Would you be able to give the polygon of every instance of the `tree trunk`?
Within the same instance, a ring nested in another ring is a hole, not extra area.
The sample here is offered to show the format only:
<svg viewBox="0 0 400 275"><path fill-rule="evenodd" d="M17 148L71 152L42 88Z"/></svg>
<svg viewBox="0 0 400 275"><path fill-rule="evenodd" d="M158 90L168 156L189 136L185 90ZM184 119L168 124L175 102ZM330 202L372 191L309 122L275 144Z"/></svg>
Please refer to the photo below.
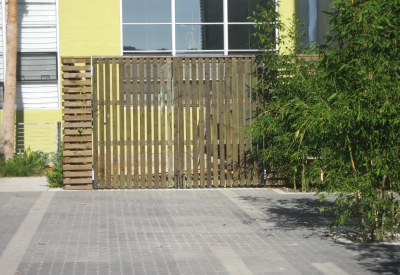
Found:
<svg viewBox="0 0 400 275"><path fill-rule="evenodd" d="M8 0L7 36L6 37L7 41L6 54L6 74L5 78L4 101L3 113L2 130L2 136L0 152L3 154L6 160L13 157L14 153L14 139L15 115L16 93L16 74L17 52L18 31L17 26L17 0Z"/></svg>

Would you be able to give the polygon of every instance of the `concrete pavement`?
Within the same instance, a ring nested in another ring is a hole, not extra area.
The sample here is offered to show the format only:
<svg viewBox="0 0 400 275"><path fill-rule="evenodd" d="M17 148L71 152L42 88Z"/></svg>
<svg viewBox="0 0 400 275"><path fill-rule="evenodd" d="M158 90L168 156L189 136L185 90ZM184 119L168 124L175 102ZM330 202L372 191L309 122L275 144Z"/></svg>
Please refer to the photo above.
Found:
<svg viewBox="0 0 400 275"><path fill-rule="evenodd" d="M46 191L50 189L47 186L47 181L45 177L28 177L24 178L12 177L6 178L0 178L0 192L9 192L32 191Z"/></svg>
<svg viewBox="0 0 400 275"><path fill-rule="evenodd" d="M287 194L268 189L139 190L91 191L63 191L59 192L35 191L5 191L4 183L0 183L0 270L1 275L14 274L305 274L400 274L400 245L369 245L337 242L335 238L349 233L347 229L336 230L333 235L328 233L325 226L330 217L319 214L314 208L319 203L312 194Z"/></svg>

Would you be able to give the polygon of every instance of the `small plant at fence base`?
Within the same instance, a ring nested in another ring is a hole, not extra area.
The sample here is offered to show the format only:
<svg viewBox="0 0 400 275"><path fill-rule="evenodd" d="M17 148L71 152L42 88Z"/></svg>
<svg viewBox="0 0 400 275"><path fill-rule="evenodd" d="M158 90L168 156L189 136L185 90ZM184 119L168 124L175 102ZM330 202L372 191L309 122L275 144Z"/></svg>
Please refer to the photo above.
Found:
<svg viewBox="0 0 400 275"><path fill-rule="evenodd" d="M5 177L25 177L42 175L49 161L49 154L39 151L32 151L29 146L24 152L16 155L13 158L6 161L4 159L0 160L0 176Z"/></svg>
<svg viewBox="0 0 400 275"><path fill-rule="evenodd" d="M254 99L262 103L252 124L246 130L255 145L252 153L271 166L276 167L278 174L287 176L295 185L300 184L303 191L312 188L338 195L332 208L321 207L321 211L332 210L337 216L336 222L331 225L342 225L351 219L357 219L362 240L385 240L396 235L400 222L400 207L398 197L400 187L400 84L400 1L360 0L333 0L332 5L334 9L328 19L333 31L327 39L326 45L314 46L310 49L302 49L301 45L285 45L286 37L296 41L298 25L286 27L282 22L274 6L267 9L259 9L253 16L257 35L260 39L263 53L259 60L263 69L255 73L258 83ZM269 50L277 43L270 38L275 29L287 34L278 38L279 48L285 50L285 56ZM318 59L311 61L298 54L300 49L305 53L318 53Z"/></svg>
<svg viewBox="0 0 400 275"><path fill-rule="evenodd" d="M53 164L53 168L45 174L48 182L48 186L51 188L63 187L63 171L62 160L63 156L61 147L59 148L57 152L51 157L51 160Z"/></svg>

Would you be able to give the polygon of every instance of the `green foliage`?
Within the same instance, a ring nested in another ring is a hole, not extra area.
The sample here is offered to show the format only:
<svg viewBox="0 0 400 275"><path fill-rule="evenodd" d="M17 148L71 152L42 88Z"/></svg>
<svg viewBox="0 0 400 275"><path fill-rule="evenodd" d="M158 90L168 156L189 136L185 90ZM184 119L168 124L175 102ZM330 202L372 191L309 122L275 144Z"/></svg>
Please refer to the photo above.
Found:
<svg viewBox="0 0 400 275"><path fill-rule="evenodd" d="M0 160L0 176L5 177L26 177L38 175L42 174L48 163L49 158L48 154L40 151L32 151L28 146L27 150L20 154L15 155L14 158L10 159L6 162L4 159Z"/></svg>
<svg viewBox="0 0 400 275"><path fill-rule="evenodd" d="M342 225L352 218L357 218L364 240L384 240L396 233L400 223L400 217L398 196L400 189L400 115L398 111L400 102L400 1L356 0L352 1L334 0L332 4L334 11L328 15L332 29L326 45L315 45L309 49L304 49L303 53L317 53L319 58L310 61L302 55L298 55L299 44L285 46L282 36L277 42L281 49L286 49L287 55L281 56L270 50L273 43L268 35L275 27L294 41L298 40L296 33L299 23L288 27L283 24L274 7L257 11L252 18L257 24L256 34L264 43L259 61L263 66L263 71L257 73L258 83L255 100L263 102L256 119L246 130L258 150L252 153L270 165L277 168L279 174L289 176L295 187L299 183L304 191L310 188L337 194L334 210L337 215L336 225ZM274 22L269 25L262 22Z"/></svg>
<svg viewBox="0 0 400 275"><path fill-rule="evenodd" d="M59 148L57 152L52 156L51 161L52 161L54 165L52 169L48 172L47 171L46 176L48 183L48 187L53 188L62 187L63 183L63 174L62 159L63 157L61 148Z"/></svg>

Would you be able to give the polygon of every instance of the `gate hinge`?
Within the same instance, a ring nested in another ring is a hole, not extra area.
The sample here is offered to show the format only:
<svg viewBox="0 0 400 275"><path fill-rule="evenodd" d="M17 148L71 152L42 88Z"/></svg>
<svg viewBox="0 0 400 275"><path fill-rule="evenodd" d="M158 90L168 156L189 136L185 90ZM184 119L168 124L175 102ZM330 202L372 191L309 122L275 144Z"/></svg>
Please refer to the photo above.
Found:
<svg viewBox="0 0 400 275"><path fill-rule="evenodd" d="M93 66L91 66L90 71L90 75L93 76Z"/></svg>

